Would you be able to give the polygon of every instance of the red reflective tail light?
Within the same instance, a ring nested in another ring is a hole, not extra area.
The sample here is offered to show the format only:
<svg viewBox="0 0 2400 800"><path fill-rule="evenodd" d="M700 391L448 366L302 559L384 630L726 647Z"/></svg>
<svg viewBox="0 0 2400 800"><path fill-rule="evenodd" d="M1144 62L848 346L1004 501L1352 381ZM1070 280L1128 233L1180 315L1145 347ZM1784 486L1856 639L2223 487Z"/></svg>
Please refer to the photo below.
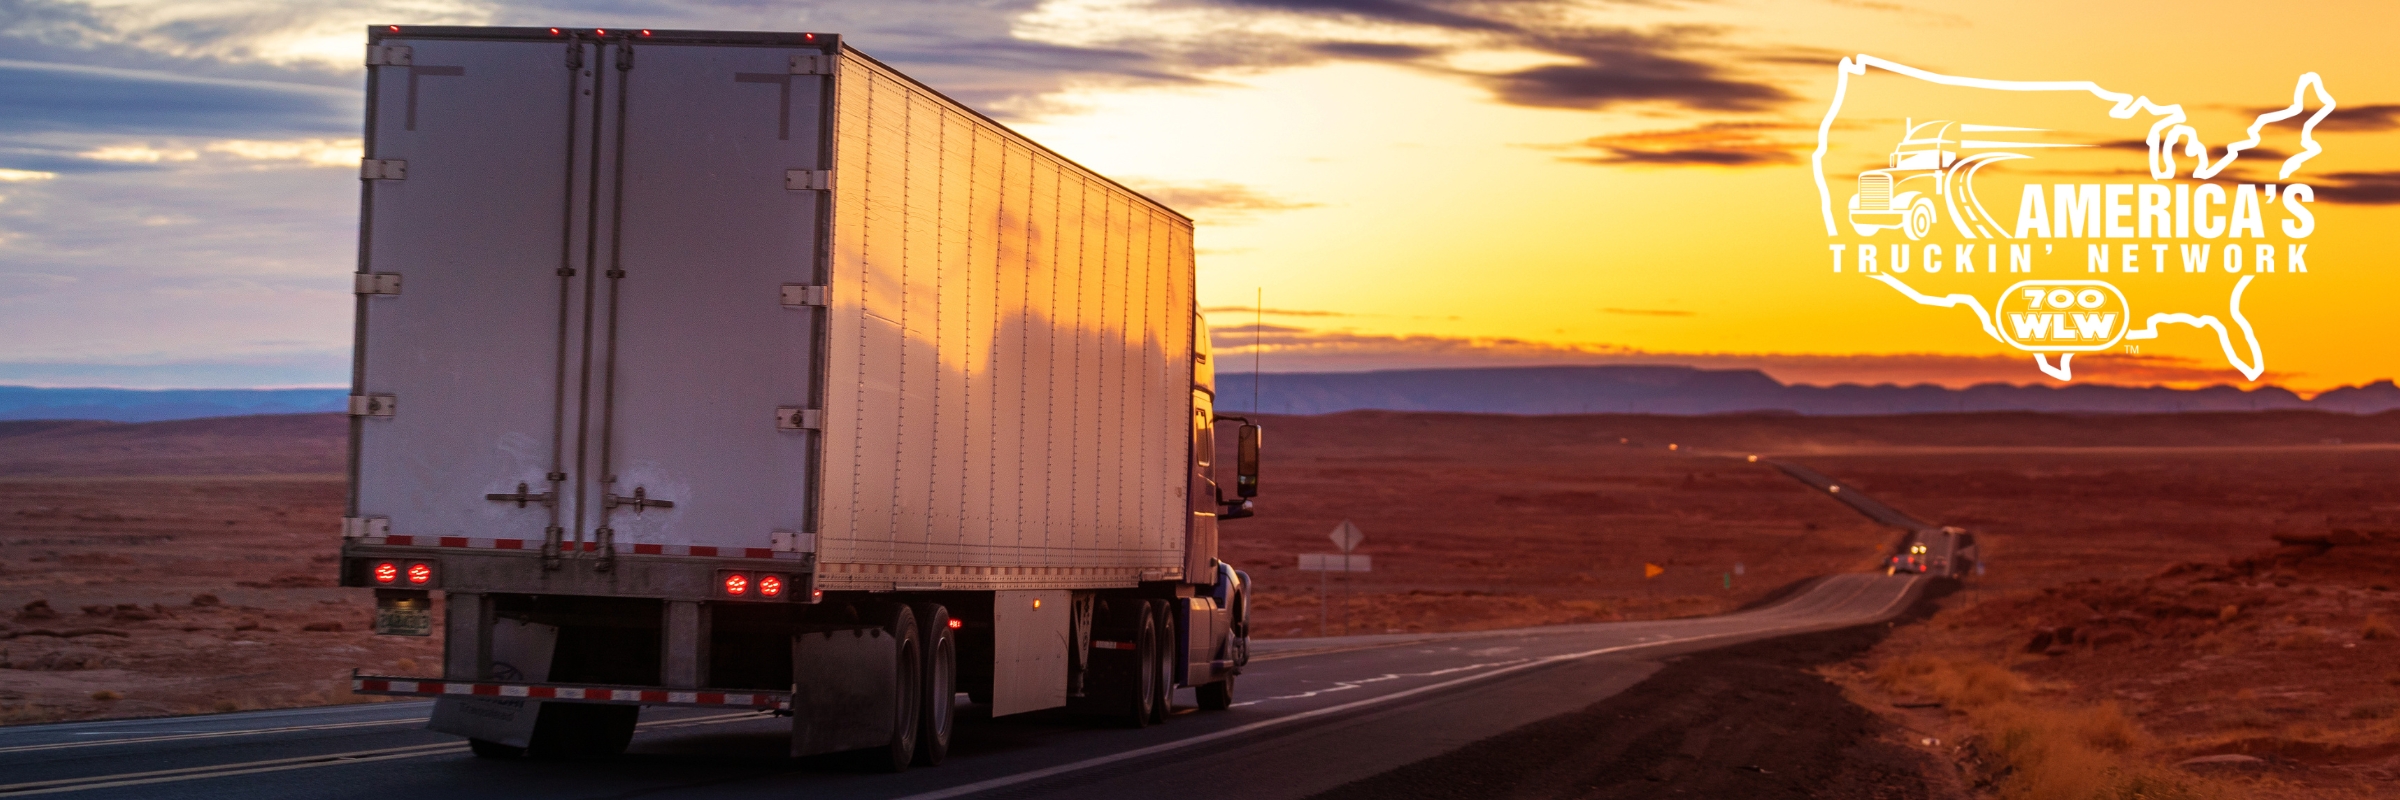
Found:
<svg viewBox="0 0 2400 800"><path fill-rule="evenodd" d="M416 563L409 566L407 573L408 583L416 585L423 585L430 582L433 573L431 567L424 563Z"/></svg>
<svg viewBox="0 0 2400 800"><path fill-rule="evenodd" d="M723 581L723 588L725 593L730 596L740 597L746 595L749 589L750 582L747 576L739 573L726 575Z"/></svg>
<svg viewBox="0 0 2400 800"><path fill-rule="evenodd" d="M400 570L394 562L379 562L373 569L373 577L375 582L381 584L392 584L399 578Z"/></svg>
<svg viewBox="0 0 2400 800"><path fill-rule="evenodd" d="M947 623L947 627L954 630L959 629L963 627L963 621L956 618L950 618Z"/></svg>
<svg viewBox="0 0 2400 800"><path fill-rule="evenodd" d="M785 587L783 579L779 576L773 575L761 575L757 581L757 588L760 596L767 598L776 598L782 595Z"/></svg>

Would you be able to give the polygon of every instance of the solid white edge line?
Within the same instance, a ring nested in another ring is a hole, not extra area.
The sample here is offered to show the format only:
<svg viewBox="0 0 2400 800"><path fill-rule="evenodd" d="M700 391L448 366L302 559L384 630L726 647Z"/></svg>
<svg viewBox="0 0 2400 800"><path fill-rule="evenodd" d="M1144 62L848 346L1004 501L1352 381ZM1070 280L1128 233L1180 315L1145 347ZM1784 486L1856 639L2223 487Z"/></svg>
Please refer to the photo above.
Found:
<svg viewBox="0 0 2400 800"><path fill-rule="evenodd" d="M0 747L0 754L114 745L135 744L305 731L332 730L427 722L427 716L374 721L363 721L315 725L170 734L114 739L105 739Z"/></svg>
<svg viewBox="0 0 2400 800"><path fill-rule="evenodd" d="M443 748L464 748L459 742L437 743L373 749L352 752L290 757L232 764L210 765L109 775L57 779L0 785L0 797L99 787L88 782L97 781L118 781L124 779L154 779L141 781L146 783L208 776L195 773L250 767L267 769L315 765L319 763L338 763L351 756L415 755L419 752Z"/></svg>
<svg viewBox="0 0 2400 800"><path fill-rule="evenodd" d="M0 796L27 796L142 785L280 771L459 753L468 749L464 743L443 743L419 748L394 748L410 752L360 751L367 753L385 753L380 755L351 757L347 754L308 757L304 763L287 763L241 769L224 769L196 774L166 775L155 777L106 780L112 776L102 776L97 783L76 783L20 791L0 790ZM59 785L68 781L48 782ZM155 773L133 773L139 775Z"/></svg>
<svg viewBox="0 0 2400 800"><path fill-rule="evenodd" d="M242 775L247 774L408 758L453 754L467 749L463 742L438 743L226 764L0 785L0 797L26 796ZM637 724L637 730L654 726L697 726L759 718L755 711L683 719L661 720Z"/></svg>
<svg viewBox="0 0 2400 800"><path fill-rule="evenodd" d="M930 792L903 796L895 800L942 800L1076 772L1116 762L1197 745L1284 724L1353 710L1537 667L1611 653L1734 636L1763 634L1827 624L1817 621L1751 631L1739 631L1624 645L1551 656L1468 676L1332 706L1251 723L1206 734L1079 761ZM1910 576L1892 601L1858 625L1885 617L1899 603L1911 595L1919 576Z"/></svg>

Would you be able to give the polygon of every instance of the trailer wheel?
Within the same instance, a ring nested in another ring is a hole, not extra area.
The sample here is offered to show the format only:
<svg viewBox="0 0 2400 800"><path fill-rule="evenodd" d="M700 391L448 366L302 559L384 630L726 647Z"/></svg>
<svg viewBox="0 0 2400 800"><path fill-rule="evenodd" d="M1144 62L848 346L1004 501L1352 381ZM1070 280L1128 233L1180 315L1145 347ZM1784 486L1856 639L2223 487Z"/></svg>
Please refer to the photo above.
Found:
<svg viewBox="0 0 2400 800"><path fill-rule="evenodd" d="M1135 659L1126 673L1125 722L1136 728L1144 727L1152 723L1156 685L1158 638L1156 627L1156 615L1149 613L1148 603L1143 603L1138 614Z"/></svg>
<svg viewBox="0 0 2400 800"><path fill-rule="evenodd" d="M1149 717L1152 724L1163 723L1170 712L1174 688L1172 663L1178 652L1174 617L1165 601L1153 601L1149 604L1153 618L1157 620L1154 655L1150 665L1152 676L1148 684L1151 692Z"/></svg>
<svg viewBox="0 0 2400 800"><path fill-rule="evenodd" d="M950 625L950 614L942 604L922 603L915 608L923 633L921 638L926 656L922 683L923 687L915 763L924 766L938 766L945 758L953 729L956 686L956 636Z"/></svg>
<svg viewBox="0 0 2400 800"><path fill-rule="evenodd" d="M520 760L525 754L525 748L507 745L486 740L469 738L470 749L475 757L494 760Z"/></svg>
<svg viewBox="0 0 2400 800"><path fill-rule="evenodd" d="M1195 688L1199 708L1208 711L1219 711L1229 709L1233 703L1234 691L1234 677L1229 675L1221 681L1202 685Z"/></svg>
<svg viewBox="0 0 2400 800"><path fill-rule="evenodd" d="M882 771L897 772L906 770L916 757L923 693L923 675L924 659L916 616L907 604L895 604L889 614L887 627L896 640L893 722L893 733L887 745L869 750L869 766Z"/></svg>

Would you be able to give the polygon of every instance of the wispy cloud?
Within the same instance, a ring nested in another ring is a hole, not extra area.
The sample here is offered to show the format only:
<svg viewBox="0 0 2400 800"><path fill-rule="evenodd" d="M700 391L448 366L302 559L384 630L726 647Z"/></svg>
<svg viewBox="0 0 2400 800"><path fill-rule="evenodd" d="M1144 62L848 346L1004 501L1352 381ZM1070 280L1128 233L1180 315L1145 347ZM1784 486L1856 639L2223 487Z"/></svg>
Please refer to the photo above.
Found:
<svg viewBox="0 0 2400 800"><path fill-rule="evenodd" d="M1275 197L1241 184L1221 181L1188 182L1180 183L1128 177L1125 183L1153 199L1188 215L1221 223L1240 222L1268 213L1317 207L1321 204L1287 200Z"/></svg>
<svg viewBox="0 0 2400 800"><path fill-rule="evenodd" d="M2350 171L2327 173L2311 184L2317 199L2327 202L2357 205L2385 205L2400 204L2400 170L2384 171Z"/></svg>
<svg viewBox="0 0 2400 800"><path fill-rule="evenodd" d="M1628 316L1663 317L1688 317L1695 316L1697 312L1687 310L1618 308L1600 308L1603 313Z"/></svg>
<svg viewBox="0 0 2400 800"><path fill-rule="evenodd" d="M1585 155L1562 156L1562 160L1581 163L1612 165L1743 167L1792 163L1798 161L1797 153L1809 143L1794 140L1787 135L1799 126L1776 122L1719 121L1685 128L1641 131L1597 136L1569 145L1548 146L1544 149L1588 151Z"/></svg>

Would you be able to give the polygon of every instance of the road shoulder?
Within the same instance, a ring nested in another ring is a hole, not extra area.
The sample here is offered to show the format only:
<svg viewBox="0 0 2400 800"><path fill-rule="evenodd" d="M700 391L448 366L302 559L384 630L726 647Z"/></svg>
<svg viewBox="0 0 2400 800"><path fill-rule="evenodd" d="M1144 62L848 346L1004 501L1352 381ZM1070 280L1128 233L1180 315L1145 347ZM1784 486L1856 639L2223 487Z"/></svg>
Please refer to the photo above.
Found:
<svg viewBox="0 0 2400 800"><path fill-rule="evenodd" d="M1940 591L1931 591L1895 621L1730 646L1679 658L1631 689L1575 711L1487 738L1448 753L1331 789L1315 796L1321 800L1365 800L1369 798L1616 797L1692 796L1766 798L1948 798L1965 796L1956 768L1904 743L1905 731L1845 698L1842 688L1817 675L1817 667L1855 658L1882 640L1895 626L1921 620L1934 610Z"/></svg>

